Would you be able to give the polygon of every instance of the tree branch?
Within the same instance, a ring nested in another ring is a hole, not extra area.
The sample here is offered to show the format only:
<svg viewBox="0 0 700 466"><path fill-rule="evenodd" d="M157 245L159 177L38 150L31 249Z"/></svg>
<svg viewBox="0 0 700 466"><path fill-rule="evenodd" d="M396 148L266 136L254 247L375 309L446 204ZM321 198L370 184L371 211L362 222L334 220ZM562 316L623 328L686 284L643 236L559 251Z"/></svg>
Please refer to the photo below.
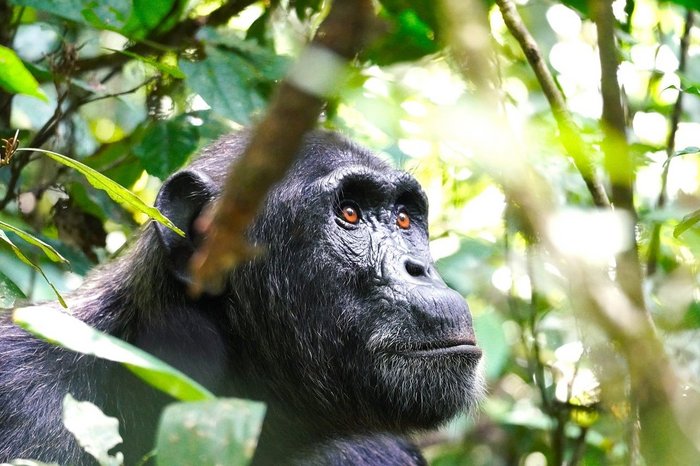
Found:
<svg viewBox="0 0 700 466"><path fill-rule="evenodd" d="M542 90L548 101L559 129L560 140L565 149L571 157L577 169L581 175L592 197L594 204L599 207L610 207L610 203L603 183L596 174L589 155L589 151L580 135L580 131L567 108L564 97L557 86L552 75L549 70L536 42L524 24L512 0L496 0L508 30L518 42L536 76Z"/></svg>
<svg viewBox="0 0 700 466"><path fill-rule="evenodd" d="M611 180L612 188L612 200L615 207L625 209L634 215L635 210L633 200L633 177L634 169L626 139L626 124L619 84L617 79L618 61L614 32L614 19L611 2L607 0L593 0L592 4L598 37L599 56L601 65L601 89L603 100L602 124L605 135L603 147L605 154L605 164Z"/></svg>
<svg viewBox="0 0 700 466"><path fill-rule="evenodd" d="M618 60L614 32L614 19L611 0L592 0L591 5L598 35L598 44L601 67L601 89L603 101L602 125L605 137L602 145L605 157L605 166L609 176L612 188L612 202L616 209L625 209L632 217L636 225L637 218L634 203L634 166L627 142L625 117L619 85L617 78ZM645 309L642 287L642 277L636 241L635 229L631 228L627 233L630 248L617 256L616 276L624 291L640 310Z"/></svg>
<svg viewBox="0 0 700 466"><path fill-rule="evenodd" d="M357 53L367 36L373 14L372 2L368 0L336 0L312 43L306 49L287 77L280 85L270 104L265 117L255 129L248 147L242 157L237 160L229 172L222 197L214 208L197 219L196 227L207 233L207 238L192 258L190 265L193 277L192 293L197 295L203 291L215 292L222 288L227 270L256 253L246 240L245 233L272 185L282 179L294 161L303 136L315 125L324 103L324 96L337 84L339 68Z"/></svg>

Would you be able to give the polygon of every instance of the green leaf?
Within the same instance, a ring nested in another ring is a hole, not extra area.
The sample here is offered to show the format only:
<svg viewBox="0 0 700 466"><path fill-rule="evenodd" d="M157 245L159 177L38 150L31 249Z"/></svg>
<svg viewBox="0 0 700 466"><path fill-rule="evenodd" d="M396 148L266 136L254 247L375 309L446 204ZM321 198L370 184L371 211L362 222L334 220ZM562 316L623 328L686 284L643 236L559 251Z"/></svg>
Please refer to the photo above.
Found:
<svg viewBox="0 0 700 466"><path fill-rule="evenodd" d="M10 308L14 307L15 303L18 299L26 299L26 297L19 287L11 280L0 271L0 308Z"/></svg>
<svg viewBox="0 0 700 466"><path fill-rule="evenodd" d="M149 30L159 26L162 21L172 10L175 2L174 0L133 0L133 13L144 26Z"/></svg>
<svg viewBox="0 0 700 466"><path fill-rule="evenodd" d="M150 218L160 223L169 228L178 234L184 237L185 233L176 226L155 208L147 205L137 196L127 189L91 168L73 159L51 151L35 148L21 148L17 151L39 152L45 154L54 160L64 165L76 170L86 177L87 180L92 186L105 192L116 202L123 206L129 207L145 214Z"/></svg>
<svg viewBox="0 0 700 466"><path fill-rule="evenodd" d="M127 0L24 0L13 0L13 4L32 7L72 21L90 26L99 29L105 29L119 32L131 38L144 38L149 29L135 11L131 1ZM148 3L153 5L153 18L162 13L162 9L173 0L154 0Z"/></svg>
<svg viewBox="0 0 700 466"><path fill-rule="evenodd" d="M123 462L123 455L120 451L113 456L109 454L109 450L122 442L122 438L119 434L119 422L117 418L106 416L95 404L85 401L78 401L70 394L66 394L63 400L63 422L67 430L73 434L81 447L98 461L101 466L121 466Z"/></svg>
<svg viewBox="0 0 700 466"><path fill-rule="evenodd" d="M180 400L186 401L213 400L214 395L198 383L181 372L142 350L117 338L97 331L78 319L64 312L44 307L29 307L15 310L13 318L15 323L29 332L56 345L78 352L95 356L122 364L152 386Z"/></svg>
<svg viewBox="0 0 700 466"><path fill-rule="evenodd" d="M434 19L426 13L434 11L434 6L426 8L425 15L420 12L420 8L409 5L402 7L395 5L388 5L389 3L406 4L406 0L397 2L383 2L385 9L381 11L380 15L389 25L391 31L372 43L366 52L367 57L376 64L386 65L398 62L414 60L438 51L439 45L436 39L436 30L430 24Z"/></svg>
<svg viewBox="0 0 700 466"><path fill-rule="evenodd" d="M42 269L28 258L26 256L7 236L4 231L0 230L0 240L9 246L17 257L23 262L28 265L35 269L44 279L49 285L52 289L56 295L59 302L65 309L67 306L63 298L57 289L44 273Z"/></svg>
<svg viewBox="0 0 700 466"><path fill-rule="evenodd" d="M234 54L245 58L254 67L255 79L261 83L276 81L283 79L292 63L291 57L277 55L273 49L259 45L257 41L253 40L242 39L236 34L230 31L208 27L203 27L198 34L198 38L205 42L218 45L225 49L230 49Z"/></svg>
<svg viewBox="0 0 700 466"><path fill-rule="evenodd" d="M49 259L54 262L67 263L68 261L57 251L53 247L32 235L7 223L0 221L0 229L13 232L25 241L40 248Z"/></svg>
<svg viewBox="0 0 700 466"><path fill-rule="evenodd" d="M677 237L700 221L700 210L696 210L690 214L686 215L678 225L674 229L673 233L674 237Z"/></svg>
<svg viewBox="0 0 700 466"><path fill-rule="evenodd" d="M132 7L131 2L127 0L88 0L83 2L84 7L80 12L83 19L82 22L97 28L122 32L131 37L141 37L145 35L145 30L136 30L137 28L126 29Z"/></svg>
<svg viewBox="0 0 700 466"><path fill-rule="evenodd" d="M699 0L668 0L664 2L661 3L673 3L680 6L690 9L698 11L700 11L700 2L697 1Z"/></svg>
<svg viewBox="0 0 700 466"><path fill-rule="evenodd" d="M670 89L696 96L700 96L700 86L693 84L684 84L680 89L678 86L672 85L664 89L665 90Z"/></svg>
<svg viewBox="0 0 700 466"><path fill-rule="evenodd" d="M91 25L92 23L86 20L85 11L94 7L97 2L94 0L54 0L50 1L42 0L13 0L12 3L21 6L27 6L50 13L59 17L85 24ZM126 3L126 0L117 0L102 2L108 7L113 6L119 3ZM96 13L94 16L98 16Z"/></svg>
<svg viewBox="0 0 700 466"><path fill-rule="evenodd" d="M178 66L169 65L149 57L144 56L125 50L120 50L108 48L104 49L127 56L152 66L163 73L178 79L184 79L185 75Z"/></svg>
<svg viewBox="0 0 700 466"><path fill-rule="evenodd" d="M47 102L49 100L40 88L38 83L34 76L29 72L20 59L13 50L0 45L0 86L8 92L12 94L23 94L35 97Z"/></svg>
<svg viewBox="0 0 700 466"><path fill-rule="evenodd" d="M254 86L258 80L257 72L247 61L232 53L225 53L213 47L206 47L207 58L199 62L183 62L179 65L186 76L189 86L209 104L213 110L223 116L241 124L247 124L251 121L250 116L253 112L261 110L264 106L264 101Z"/></svg>
<svg viewBox="0 0 700 466"><path fill-rule="evenodd" d="M673 156L679 156L692 154L696 154L700 153L700 148L695 146L689 146L685 148L674 152Z"/></svg>
<svg viewBox="0 0 700 466"><path fill-rule="evenodd" d="M179 403L168 406L162 416L159 428L157 444L157 465L162 466L178 465L183 466L216 465L241 466L248 464L254 453L265 413L265 405L261 403L237 399L220 399L222 400L193 403Z"/></svg>
<svg viewBox="0 0 700 466"><path fill-rule="evenodd" d="M149 126L140 143L133 150L134 155L138 158L148 173L159 178L163 179L182 166L191 154L198 148L199 136L198 128L191 124L189 115L183 115L171 120L161 121L156 121Z"/></svg>
<svg viewBox="0 0 700 466"><path fill-rule="evenodd" d="M694 301L688 306L688 308L682 319L680 327L683 329L700 329L700 302Z"/></svg>

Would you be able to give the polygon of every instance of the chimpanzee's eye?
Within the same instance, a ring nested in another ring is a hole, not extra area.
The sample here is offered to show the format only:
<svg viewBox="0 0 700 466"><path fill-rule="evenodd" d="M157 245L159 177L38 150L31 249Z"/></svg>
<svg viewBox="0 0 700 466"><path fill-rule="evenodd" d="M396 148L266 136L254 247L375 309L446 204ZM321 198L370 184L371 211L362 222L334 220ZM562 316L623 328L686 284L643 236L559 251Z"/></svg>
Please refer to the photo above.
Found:
<svg viewBox="0 0 700 466"><path fill-rule="evenodd" d="M401 207L398 212L397 216L396 223L401 229L409 229L411 225L411 221L410 217L405 208Z"/></svg>
<svg viewBox="0 0 700 466"><path fill-rule="evenodd" d="M361 217L359 207L354 202L350 201L345 201L340 204L340 215L342 219L349 223L354 225L358 223Z"/></svg>

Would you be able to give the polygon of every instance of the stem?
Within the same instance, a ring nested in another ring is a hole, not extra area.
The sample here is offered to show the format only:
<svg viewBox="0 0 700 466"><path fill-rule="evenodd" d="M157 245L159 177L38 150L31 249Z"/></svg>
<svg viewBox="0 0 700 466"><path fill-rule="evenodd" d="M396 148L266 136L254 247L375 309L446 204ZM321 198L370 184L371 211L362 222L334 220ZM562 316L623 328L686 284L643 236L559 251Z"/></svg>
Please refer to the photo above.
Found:
<svg viewBox="0 0 700 466"><path fill-rule="evenodd" d="M585 450L585 441L588 431L588 427L580 427L581 431L575 440L574 446L574 450L570 461L568 466L576 466L581 459Z"/></svg>
<svg viewBox="0 0 700 466"><path fill-rule="evenodd" d="M565 99L548 68L536 42L524 24L512 0L496 0L508 30L518 42L536 76L542 90L548 101L559 129L559 137L562 144L572 159L577 169L581 175L592 197L594 204L599 207L610 207L610 203L602 182L597 175L592 164L588 149L581 136L579 130L566 106Z"/></svg>
<svg viewBox="0 0 700 466"><path fill-rule="evenodd" d="M672 111L670 127L666 143L666 153L667 157L662 171L660 192L656 204L656 210L662 209L666 205L667 199L667 186L669 169L675 148L675 139L683 108L683 91L679 90L678 96ZM688 9L686 12L685 25L684 31L680 42L678 74L683 74L686 70L690 36L694 21L694 15L692 10ZM647 273L651 276L656 270L658 257L660 246L660 234L662 225L659 221L654 224L651 236L647 261Z"/></svg>

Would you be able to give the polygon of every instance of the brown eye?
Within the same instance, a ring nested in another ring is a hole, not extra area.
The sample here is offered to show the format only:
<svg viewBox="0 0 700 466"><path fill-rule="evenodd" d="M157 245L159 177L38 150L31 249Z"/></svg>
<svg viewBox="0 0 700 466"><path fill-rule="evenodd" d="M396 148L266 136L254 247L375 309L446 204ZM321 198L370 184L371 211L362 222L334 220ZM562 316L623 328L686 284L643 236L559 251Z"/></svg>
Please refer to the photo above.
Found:
<svg viewBox="0 0 700 466"><path fill-rule="evenodd" d="M401 229L406 229L410 228L411 222L410 217L406 211L401 209L398 213L396 223Z"/></svg>
<svg viewBox="0 0 700 466"><path fill-rule="evenodd" d="M351 205L344 205L341 210L343 219L349 223L353 224L357 224L360 218L359 213L357 208Z"/></svg>

